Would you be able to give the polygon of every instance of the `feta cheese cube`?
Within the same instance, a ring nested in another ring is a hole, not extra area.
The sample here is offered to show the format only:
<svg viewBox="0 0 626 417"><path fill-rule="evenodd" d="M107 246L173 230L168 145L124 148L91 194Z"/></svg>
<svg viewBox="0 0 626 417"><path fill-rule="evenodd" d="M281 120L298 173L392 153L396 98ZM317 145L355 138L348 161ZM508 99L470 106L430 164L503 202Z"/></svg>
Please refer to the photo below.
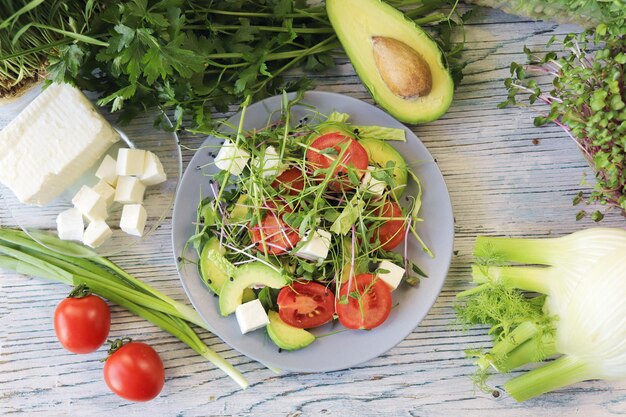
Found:
<svg viewBox="0 0 626 417"><path fill-rule="evenodd" d="M240 304L236 309L235 313L242 335L266 326L269 322L268 317L259 299L256 299L242 304Z"/></svg>
<svg viewBox="0 0 626 417"><path fill-rule="evenodd" d="M361 181L363 189L375 195L380 196L384 193L387 185L385 181L378 180L372 177L371 172L372 171L376 170L376 168L372 166L368 166L368 170L364 174Z"/></svg>
<svg viewBox="0 0 626 417"><path fill-rule="evenodd" d="M99 247L101 245L109 238L112 236L112 231L109 227L104 220L97 220L90 223L87 227L84 233L83 238L83 243L93 248Z"/></svg>
<svg viewBox="0 0 626 417"><path fill-rule="evenodd" d="M234 175L240 175L245 167L251 155L246 151L237 147L231 142L227 140L220 149L215 159L215 165L222 170L227 170Z"/></svg>
<svg viewBox="0 0 626 417"><path fill-rule="evenodd" d="M389 285L393 291L395 290L401 282L405 272L405 269L387 260L383 260L377 268L389 271L390 272L382 272L377 274L379 278Z"/></svg>
<svg viewBox="0 0 626 417"><path fill-rule="evenodd" d="M116 174L119 176L129 176L134 175L138 176L142 174L144 170L144 165L147 151L138 149L119 148L116 166Z"/></svg>
<svg viewBox="0 0 626 417"><path fill-rule="evenodd" d="M117 181L116 164L116 160L109 155L106 155L103 159L98 169L95 174L99 179L104 181L110 185L110 186L115 187Z"/></svg>
<svg viewBox="0 0 626 417"><path fill-rule="evenodd" d="M100 194L90 187L83 185L72 200L73 205L86 217L91 221L101 220L105 220L108 216L107 208L105 199Z"/></svg>
<svg viewBox="0 0 626 417"><path fill-rule="evenodd" d="M67 84L53 84L47 88L4 128L0 132L0 182L7 186L22 203L44 206L56 198L96 163L111 145L119 140L119 135L107 121L99 114L91 103L80 90Z"/></svg>
<svg viewBox="0 0 626 417"><path fill-rule="evenodd" d="M115 189L104 180L102 179L95 185L91 188L95 191L104 199L107 207L108 207L113 203L115 194Z"/></svg>
<svg viewBox="0 0 626 417"><path fill-rule="evenodd" d="M83 217L80 211L75 208L71 208L59 213L56 219L58 237L63 240L70 240L81 241L83 237L84 225Z"/></svg>
<svg viewBox="0 0 626 417"><path fill-rule="evenodd" d="M144 168L142 174L138 177L146 186L150 186L159 184L166 181L167 177L164 170L163 166L159 158L153 152L147 151L145 155Z"/></svg>
<svg viewBox="0 0 626 417"><path fill-rule="evenodd" d="M252 164L256 169L260 169L264 178L278 175L282 168L282 166L279 155L275 148L272 146L268 146L265 150L263 157L263 159L259 158L254 158Z"/></svg>
<svg viewBox="0 0 626 417"><path fill-rule="evenodd" d="M310 231L306 234L304 239L305 243L294 255L311 261L316 261L326 259L331 243L331 234L325 230L317 229L312 237Z"/></svg>
<svg viewBox="0 0 626 417"><path fill-rule="evenodd" d="M114 201L126 204L140 204L143 200L146 187L138 178L129 176L120 176L118 179L118 183L115 192Z"/></svg>
<svg viewBox="0 0 626 417"><path fill-rule="evenodd" d="M120 221L120 228L126 233L132 235L141 237L143 235L147 218L147 213L144 207L140 204L128 204L124 205Z"/></svg>

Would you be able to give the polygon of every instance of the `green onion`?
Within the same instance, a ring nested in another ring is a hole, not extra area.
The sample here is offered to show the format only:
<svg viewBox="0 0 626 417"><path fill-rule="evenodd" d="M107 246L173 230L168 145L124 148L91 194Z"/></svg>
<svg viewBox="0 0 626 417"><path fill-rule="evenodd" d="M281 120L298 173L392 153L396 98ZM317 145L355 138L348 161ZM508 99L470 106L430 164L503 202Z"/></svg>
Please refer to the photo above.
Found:
<svg viewBox="0 0 626 417"><path fill-rule="evenodd" d="M194 309L174 300L135 278L107 259L101 257L87 258L64 255L39 243L22 231L0 228L0 268L12 270L21 273L71 285L85 284L96 294L121 306L156 325L176 337L226 373L244 389L249 385L245 377L229 363L203 343L188 323L211 330ZM66 242L49 235L37 235L46 245L65 252L88 254L90 250L72 242Z"/></svg>

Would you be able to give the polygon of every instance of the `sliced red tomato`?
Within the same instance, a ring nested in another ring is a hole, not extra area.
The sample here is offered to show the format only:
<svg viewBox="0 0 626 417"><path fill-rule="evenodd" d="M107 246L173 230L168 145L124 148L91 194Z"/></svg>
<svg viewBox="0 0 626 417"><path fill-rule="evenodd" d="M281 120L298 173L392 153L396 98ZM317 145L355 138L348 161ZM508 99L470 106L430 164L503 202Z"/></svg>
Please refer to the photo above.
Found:
<svg viewBox="0 0 626 417"><path fill-rule="evenodd" d="M256 244L258 250L263 251L266 249L268 254L278 255L284 253L293 249L300 239L297 231L293 229L275 214L272 212L268 212L263 219L260 226L256 226L251 229L251 236L252 242Z"/></svg>
<svg viewBox="0 0 626 417"><path fill-rule="evenodd" d="M347 174L349 165L357 170L359 177L363 175L367 168L369 162L367 152L357 141L338 132L334 132L320 136L311 143L309 148L306 152L306 159L315 169L324 168L329 168L334 162L337 157L342 154L342 148L346 148L341 161L333 173L333 177L340 177ZM338 189L347 181L331 183L331 188ZM334 155L323 154L323 150L333 148L337 154Z"/></svg>
<svg viewBox="0 0 626 417"><path fill-rule="evenodd" d="M294 167L286 170L283 173L276 177L275 181L272 183L272 187L277 188L281 185L286 189L288 194L292 195L296 195L300 193L304 188L304 178L300 169Z"/></svg>
<svg viewBox="0 0 626 417"><path fill-rule="evenodd" d="M390 314L392 302L390 287L383 281L371 274L359 274L351 281L343 284L339 292L340 296L336 308L339 320L346 328L355 329L371 329L376 327L383 323ZM342 303L342 301L347 301L347 303Z"/></svg>
<svg viewBox="0 0 626 417"><path fill-rule="evenodd" d="M378 211L378 216L386 218L398 218L398 220L387 220L375 230L371 240L372 243L378 239L384 250L389 250L393 249L399 245L404 241L406 233L406 224L400 206L394 202L387 201Z"/></svg>
<svg viewBox="0 0 626 417"><path fill-rule="evenodd" d="M320 326L332 320L334 313L334 308L335 300L334 293L325 286L315 282L311 282L303 283L295 281L290 287L283 287L279 293L277 300L279 308L279 316L283 321L292 326L304 329L316 327Z"/></svg>

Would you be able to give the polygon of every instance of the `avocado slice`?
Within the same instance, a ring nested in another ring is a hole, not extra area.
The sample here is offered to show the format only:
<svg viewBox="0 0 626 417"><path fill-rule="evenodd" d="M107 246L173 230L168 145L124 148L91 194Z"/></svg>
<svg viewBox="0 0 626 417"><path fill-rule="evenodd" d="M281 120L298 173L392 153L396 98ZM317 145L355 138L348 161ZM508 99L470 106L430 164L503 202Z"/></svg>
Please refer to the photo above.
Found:
<svg viewBox="0 0 626 417"><path fill-rule="evenodd" d="M393 191L394 195L398 198L404 193L408 179L408 170L406 162L400 153L395 148L384 141L375 139L363 139L358 142L365 148L370 162L374 163L384 168L387 164L387 162L392 161L395 165L392 173L396 185Z"/></svg>
<svg viewBox="0 0 626 417"><path fill-rule="evenodd" d="M229 274L234 267L223 256L225 253L225 248L220 246L219 239L215 237L211 237L205 244L200 255L200 268L201 276L206 286L214 292L219 295L220 289L224 282L228 280Z"/></svg>
<svg viewBox="0 0 626 417"><path fill-rule="evenodd" d="M206 286L216 294L219 295L222 286L235 271L235 267L223 256L226 251L224 247L220 246L219 239L215 237L211 237L205 244L201 252L199 266L200 264L200 274L202 279ZM252 288L245 288L243 295L243 302L251 301L257 297Z"/></svg>
<svg viewBox="0 0 626 417"><path fill-rule="evenodd" d="M260 262L254 262L245 264L236 268L232 276L223 283L219 295L219 304L221 315L226 316L232 314L243 301L243 297L245 290L254 285L264 285L273 288L279 289L288 284L286 277L272 268Z"/></svg>
<svg viewBox="0 0 626 417"><path fill-rule="evenodd" d="M445 65L445 58L438 46L424 31L400 11L380 0L326 0L326 7L328 16L337 35L360 78L370 92L375 101L397 119L409 123L421 123L435 120L444 114L450 105L453 95L453 81Z"/></svg>
<svg viewBox="0 0 626 417"><path fill-rule="evenodd" d="M233 206L232 210L230 213L230 221L235 223L245 221L248 217L249 212L250 210L248 206L249 205L248 200L248 194L243 193L245 194L241 194Z"/></svg>
<svg viewBox="0 0 626 417"><path fill-rule="evenodd" d="M289 325L282 320L277 312L271 310L268 312L269 324L265 327L270 338L279 348L290 351L300 349L305 347L312 343L316 339L314 335L306 330L294 327Z"/></svg>

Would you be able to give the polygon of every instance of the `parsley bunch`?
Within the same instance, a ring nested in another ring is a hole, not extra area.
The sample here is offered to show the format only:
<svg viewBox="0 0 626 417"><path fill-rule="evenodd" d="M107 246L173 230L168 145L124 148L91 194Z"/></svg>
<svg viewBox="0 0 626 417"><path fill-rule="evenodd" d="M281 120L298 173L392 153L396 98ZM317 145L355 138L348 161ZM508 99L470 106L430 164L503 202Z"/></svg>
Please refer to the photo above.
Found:
<svg viewBox="0 0 626 417"><path fill-rule="evenodd" d="M122 122L130 120L141 111L156 108L173 112L175 129L185 128L194 132L210 133L214 126L211 113L228 111L229 106L240 103L248 96L255 100L274 94L283 89L298 90L311 85L306 76L289 83L282 78L286 71L296 67L309 71L318 71L332 67L339 45L323 4L310 5L304 0L82 0L64 8L60 20L47 31L60 36L12 49L7 59L5 48L11 44L11 34L5 34L9 42L0 42L0 64L8 62L12 65L25 56L33 56L34 61L46 63L49 78L58 82L70 82L83 89L100 93L99 104L119 113ZM454 8L454 0L388 0L391 4L404 8L409 18L420 24L447 22L450 14L436 11L442 7ZM26 14L8 16L12 26L4 28L25 37L38 27L30 25L32 12L43 6L43 0L32 0L24 5L30 12ZM163 126L163 120L158 119L156 124ZM63 27L63 33L54 30Z"/></svg>
<svg viewBox="0 0 626 417"><path fill-rule="evenodd" d="M586 31L578 35L569 34L562 40L564 54L560 56L552 51L540 57L525 48L530 64L525 66L517 63L511 65L512 77L504 80L509 92L507 100L500 104L501 108L510 105L545 105L549 108L534 119L535 125L540 126L552 122L562 127L577 144L595 173L596 181L593 191L586 196L582 191L573 199L575 205L585 200L587 204L597 203L611 207L616 207L626 214L626 105L625 73L626 69L626 13L622 12L622 18L616 18L611 25L600 25L594 30ZM540 87L535 79L527 79L526 71L554 77L549 91ZM591 216L594 221L600 221L605 215L597 209ZM518 94L528 94L528 104L517 100ZM581 219L588 214L582 209L577 215L577 219ZM555 42L553 37L547 46Z"/></svg>

